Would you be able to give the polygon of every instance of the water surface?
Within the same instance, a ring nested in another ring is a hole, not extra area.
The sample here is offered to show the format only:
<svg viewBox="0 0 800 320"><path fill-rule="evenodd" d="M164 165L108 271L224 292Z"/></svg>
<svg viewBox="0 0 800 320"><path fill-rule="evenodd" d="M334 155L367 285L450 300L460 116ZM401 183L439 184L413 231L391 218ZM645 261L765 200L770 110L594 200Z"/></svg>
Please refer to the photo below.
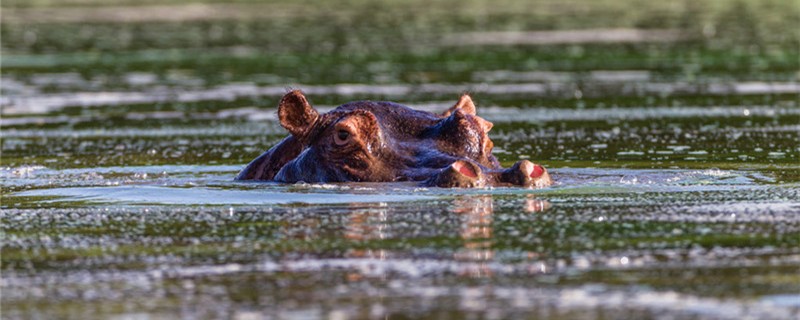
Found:
<svg viewBox="0 0 800 320"><path fill-rule="evenodd" d="M2 311L7 319L210 318L345 319L354 318L538 318L793 319L800 317L800 53L797 3L770 1L708 1L679 3L630 0L591 1L566 4L556 1L393 2L305 1L286 3L243 0L230 3L192 1L6 1L2 13L2 163L0 167L2 243ZM237 182L232 179L245 164L286 135L275 118L277 100L290 88L303 89L320 112L352 100L391 100L434 113L449 108L463 91L470 91L481 116L493 122L494 153L505 166L525 158L548 167L557 183L546 189L495 188L460 190L418 187L415 183L296 184Z"/></svg>

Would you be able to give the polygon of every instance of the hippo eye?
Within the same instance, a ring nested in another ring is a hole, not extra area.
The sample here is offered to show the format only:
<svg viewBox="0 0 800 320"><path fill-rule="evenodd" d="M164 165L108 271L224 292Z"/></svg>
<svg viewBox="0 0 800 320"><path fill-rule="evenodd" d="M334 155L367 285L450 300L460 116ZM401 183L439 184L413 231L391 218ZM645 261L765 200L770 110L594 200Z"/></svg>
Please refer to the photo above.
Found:
<svg viewBox="0 0 800 320"><path fill-rule="evenodd" d="M349 132L345 130L338 130L336 133L334 140L337 145L341 145L345 144L348 140L350 136L350 132Z"/></svg>

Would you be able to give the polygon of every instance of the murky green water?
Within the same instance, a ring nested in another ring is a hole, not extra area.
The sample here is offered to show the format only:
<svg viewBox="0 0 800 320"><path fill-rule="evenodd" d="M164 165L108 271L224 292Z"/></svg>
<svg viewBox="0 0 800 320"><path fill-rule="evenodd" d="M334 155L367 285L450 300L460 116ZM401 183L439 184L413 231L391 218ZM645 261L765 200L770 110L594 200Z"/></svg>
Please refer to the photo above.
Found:
<svg viewBox="0 0 800 320"><path fill-rule="evenodd" d="M2 5L2 212L2 316L7 319L210 318L258 319L441 318L537 318L796 319L800 314L800 5L789 0L660 2L627 0L579 1L500 1L399 2L325 1L275 2L241 1L200 4L193 1L5 1ZM391 100L429 111L445 110L465 91L471 92L481 116L493 122L495 153L506 166L522 158L548 166L557 185L537 190L506 188L466 190L419 188L412 184L288 185L232 181L239 168L287 134L275 121L276 100L290 87L303 89L318 109L325 110L355 99Z"/></svg>

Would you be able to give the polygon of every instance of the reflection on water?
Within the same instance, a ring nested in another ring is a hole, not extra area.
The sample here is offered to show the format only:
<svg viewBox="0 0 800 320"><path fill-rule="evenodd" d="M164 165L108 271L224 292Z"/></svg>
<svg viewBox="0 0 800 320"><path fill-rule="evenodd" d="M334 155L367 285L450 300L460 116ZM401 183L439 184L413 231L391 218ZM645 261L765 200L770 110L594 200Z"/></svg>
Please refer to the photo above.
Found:
<svg viewBox="0 0 800 320"><path fill-rule="evenodd" d="M461 261L476 262L469 267L462 270L461 275L477 278L492 277L492 271L486 263L494 258L494 253L492 247L493 240L492 235L493 204L491 196L478 196L476 197L461 197L455 200L453 204L455 213L459 214L460 226L460 235L464 243L462 248L457 251L454 255L455 261Z"/></svg>
<svg viewBox="0 0 800 320"><path fill-rule="evenodd" d="M380 203L374 206L369 206L357 205L358 209L353 209L348 216L344 237L349 240L356 241L380 240L390 238L388 216L392 214L390 207L384 203ZM370 258L383 260L387 258L387 251L382 249L354 249L349 249L346 256L350 258Z"/></svg>
<svg viewBox="0 0 800 320"><path fill-rule="evenodd" d="M458 214L460 223L460 234L464 247L456 251L453 258L457 261L472 262L459 274L475 278L493 277L492 267L488 264L495 259L495 251L492 247L494 241L493 232L494 204L492 195L480 195L476 196L460 196L453 200L453 212ZM547 200L539 199L533 194L527 194L521 202L521 211L527 214L534 214L542 212L550 208L550 204ZM534 259L538 257L538 252L524 252L524 256L529 259Z"/></svg>
<svg viewBox="0 0 800 320"><path fill-rule="evenodd" d="M535 213L542 212L550 208L550 203L546 200L538 199L535 195L531 194L526 196L526 199L524 200L523 211L530 213Z"/></svg>

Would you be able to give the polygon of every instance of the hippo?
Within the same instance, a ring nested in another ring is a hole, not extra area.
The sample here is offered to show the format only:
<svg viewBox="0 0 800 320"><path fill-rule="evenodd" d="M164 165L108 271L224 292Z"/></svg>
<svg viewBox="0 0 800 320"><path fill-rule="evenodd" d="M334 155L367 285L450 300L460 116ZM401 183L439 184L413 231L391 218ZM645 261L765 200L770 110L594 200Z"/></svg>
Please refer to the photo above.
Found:
<svg viewBox="0 0 800 320"><path fill-rule="evenodd" d="M381 182L413 181L425 187L464 188L499 186L517 186L540 189L553 183L545 167L526 160L519 161L505 170L492 153L494 145L487 134L494 124L476 115L476 106L468 94L463 94L452 107L440 114L417 110L392 102L364 101L349 102L323 114L314 109L300 90L294 90L282 96L278 108L279 123L291 134L248 164L237 176L237 180L275 181L284 183Z"/></svg>

